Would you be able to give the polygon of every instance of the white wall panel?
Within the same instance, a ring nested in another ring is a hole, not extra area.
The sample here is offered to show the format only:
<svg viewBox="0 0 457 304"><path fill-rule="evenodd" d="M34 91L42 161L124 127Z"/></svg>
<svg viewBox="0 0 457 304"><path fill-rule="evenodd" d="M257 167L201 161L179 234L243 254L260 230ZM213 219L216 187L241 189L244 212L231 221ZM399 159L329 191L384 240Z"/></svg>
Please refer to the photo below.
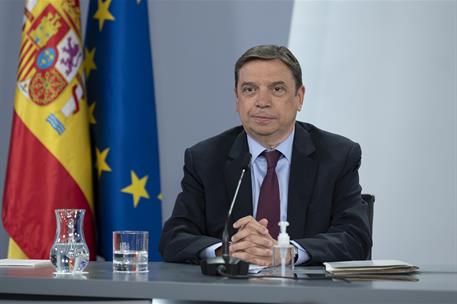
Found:
<svg viewBox="0 0 457 304"><path fill-rule="evenodd" d="M298 119L313 123L320 127L346 136L360 143L362 147L361 183L365 192L376 194L374 232L374 258L398 258L421 264L457 264L457 78L456 42L457 38L457 1L295 1L289 45L302 63L304 84L307 88L304 107Z"/></svg>

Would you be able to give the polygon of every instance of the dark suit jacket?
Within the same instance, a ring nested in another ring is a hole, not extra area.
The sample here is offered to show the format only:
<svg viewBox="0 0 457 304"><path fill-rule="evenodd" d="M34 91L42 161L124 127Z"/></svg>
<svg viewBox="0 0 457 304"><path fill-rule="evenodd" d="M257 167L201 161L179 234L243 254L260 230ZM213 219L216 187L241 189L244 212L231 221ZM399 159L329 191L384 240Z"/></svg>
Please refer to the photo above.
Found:
<svg viewBox="0 0 457 304"><path fill-rule="evenodd" d="M367 205L362 201L358 173L361 156L360 146L346 138L323 131L310 124L296 122L289 181L287 214L290 225L288 229L290 237L306 249L311 258L307 264L317 264L327 261L365 259L371 244L371 236L368 224ZM226 216L240 175L243 157L249 152L246 134L241 125L186 149L185 155L184 174L182 181L182 192L178 195L172 215L164 226L159 247L161 254L165 261L199 263L198 255L201 250L220 241ZM246 173L232 215L233 220L253 214L250 171Z"/></svg>

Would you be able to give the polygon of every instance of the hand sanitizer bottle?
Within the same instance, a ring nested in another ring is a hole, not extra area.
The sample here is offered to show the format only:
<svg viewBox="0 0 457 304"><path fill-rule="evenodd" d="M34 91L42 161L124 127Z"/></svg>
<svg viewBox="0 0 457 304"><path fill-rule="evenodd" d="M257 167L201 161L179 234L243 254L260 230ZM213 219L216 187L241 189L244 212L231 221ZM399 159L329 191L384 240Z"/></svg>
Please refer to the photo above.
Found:
<svg viewBox="0 0 457 304"><path fill-rule="evenodd" d="M293 276L294 268L295 254L296 256L295 248L290 243L290 238L286 231L286 227L290 224L286 221L282 221L278 224L280 227L280 233L278 237L277 244L273 248L272 266L276 268L276 274L280 273L281 276Z"/></svg>

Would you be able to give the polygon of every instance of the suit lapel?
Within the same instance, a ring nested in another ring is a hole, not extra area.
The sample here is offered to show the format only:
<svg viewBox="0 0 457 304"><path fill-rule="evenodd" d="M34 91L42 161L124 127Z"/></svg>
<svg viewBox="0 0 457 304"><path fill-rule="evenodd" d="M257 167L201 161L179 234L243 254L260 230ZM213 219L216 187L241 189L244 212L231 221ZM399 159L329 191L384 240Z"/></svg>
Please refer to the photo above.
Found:
<svg viewBox="0 0 457 304"><path fill-rule="evenodd" d="M245 131L242 131L236 138L228 155L224 170L226 186L227 208L229 208L242 170L242 163L245 156L250 151L247 143L247 139ZM244 216L252 215L253 211L252 203L251 174L249 168L245 173L239 191L232 214L232 218L233 222Z"/></svg>
<svg viewBox="0 0 457 304"><path fill-rule="evenodd" d="M305 224L308 207L314 189L315 177L317 170L317 162L316 158L315 147L308 131L301 125L296 123L290 171L288 197L288 206L287 214L290 225L288 230L291 238L303 238L305 230Z"/></svg>

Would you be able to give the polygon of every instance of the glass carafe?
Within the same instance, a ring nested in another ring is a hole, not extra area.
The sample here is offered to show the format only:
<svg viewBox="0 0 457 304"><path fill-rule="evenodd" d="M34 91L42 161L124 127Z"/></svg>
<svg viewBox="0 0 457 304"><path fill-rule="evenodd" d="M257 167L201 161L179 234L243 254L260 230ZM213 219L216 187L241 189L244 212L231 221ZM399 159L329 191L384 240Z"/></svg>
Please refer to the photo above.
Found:
<svg viewBox="0 0 457 304"><path fill-rule="evenodd" d="M89 250L84 238L83 225L85 210L83 209L56 209L55 212L57 224L55 240L50 252L50 260L57 273L81 273L87 267L89 260Z"/></svg>

